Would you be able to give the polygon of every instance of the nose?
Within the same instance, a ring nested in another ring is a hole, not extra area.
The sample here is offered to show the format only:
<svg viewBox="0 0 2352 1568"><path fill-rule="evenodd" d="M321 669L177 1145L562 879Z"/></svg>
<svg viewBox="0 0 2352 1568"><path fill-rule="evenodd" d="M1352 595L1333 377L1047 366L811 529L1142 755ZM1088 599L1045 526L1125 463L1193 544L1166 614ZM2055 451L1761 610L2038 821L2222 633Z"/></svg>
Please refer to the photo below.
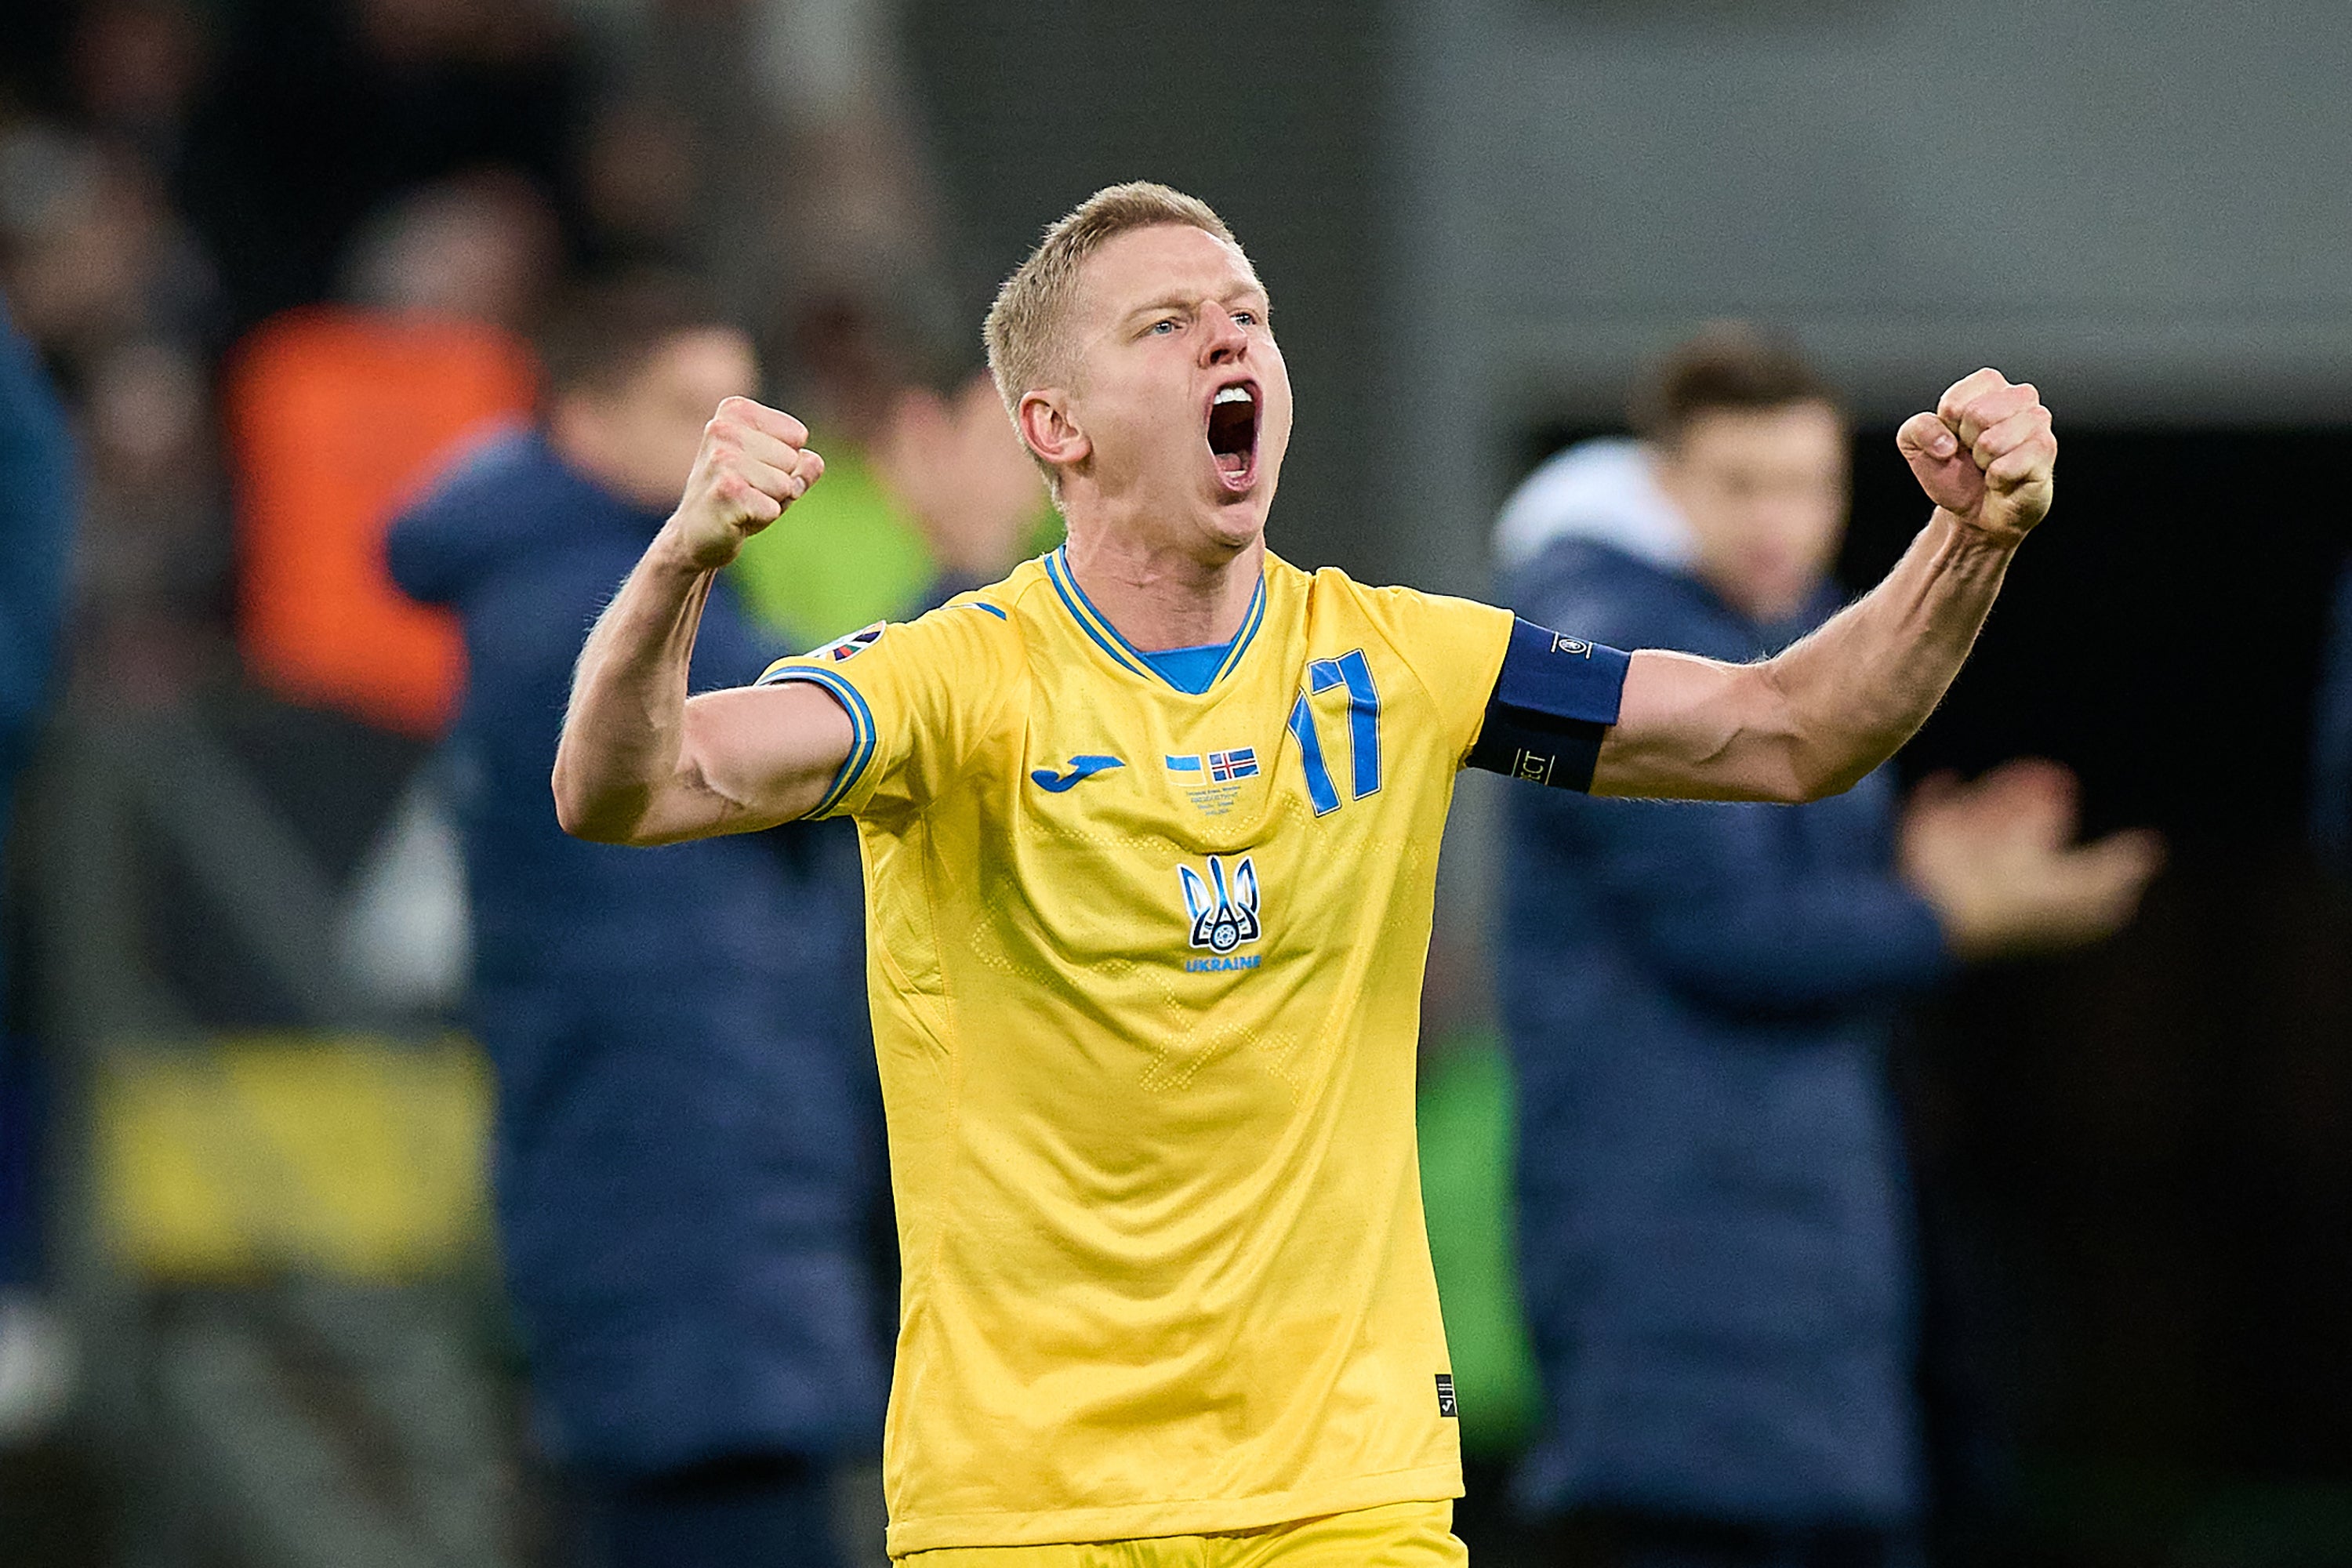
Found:
<svg viewBox="0 0 2352 1568"><path fill-rule="evenodd" d="M1242 358L1248 345L1248 333L1227 313L1219 310L1212 316L1210 330L1204 336L1202 353L1203 365L1211 367L1234 363Z"/></svg>

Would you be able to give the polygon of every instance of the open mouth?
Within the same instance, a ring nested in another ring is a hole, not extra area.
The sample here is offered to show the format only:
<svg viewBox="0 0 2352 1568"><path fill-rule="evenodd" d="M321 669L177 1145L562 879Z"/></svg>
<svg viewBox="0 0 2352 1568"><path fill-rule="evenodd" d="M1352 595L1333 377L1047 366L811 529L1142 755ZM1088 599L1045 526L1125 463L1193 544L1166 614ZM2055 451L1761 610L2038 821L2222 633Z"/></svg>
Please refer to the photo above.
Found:
<svg viewBox="0 0 2352 1568"><path fill-rule="evenodd" d="M1258 389L1255 384L1244 382L1227 385L1218 390L1208 410L1206 437L1217 470L1226 489L1236 491L1245 489L1255 479L1259 424Z"/></svg>

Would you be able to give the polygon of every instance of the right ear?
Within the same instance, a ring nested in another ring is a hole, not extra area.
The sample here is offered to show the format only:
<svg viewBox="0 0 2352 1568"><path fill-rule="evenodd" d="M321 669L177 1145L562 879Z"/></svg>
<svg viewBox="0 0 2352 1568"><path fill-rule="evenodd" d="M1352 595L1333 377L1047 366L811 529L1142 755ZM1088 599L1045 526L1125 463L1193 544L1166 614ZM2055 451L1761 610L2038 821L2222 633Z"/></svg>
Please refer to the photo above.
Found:
<svg viewBox="0 0 2352 1568"><path fill-rule="evenodd" d="M1091 452L1091 441L1072 416L1065 391L1057 388L1034 390L1024 395L1018 406L1016 423L1024 443L1040 460L1057 470L1082 464Z"/></svg>

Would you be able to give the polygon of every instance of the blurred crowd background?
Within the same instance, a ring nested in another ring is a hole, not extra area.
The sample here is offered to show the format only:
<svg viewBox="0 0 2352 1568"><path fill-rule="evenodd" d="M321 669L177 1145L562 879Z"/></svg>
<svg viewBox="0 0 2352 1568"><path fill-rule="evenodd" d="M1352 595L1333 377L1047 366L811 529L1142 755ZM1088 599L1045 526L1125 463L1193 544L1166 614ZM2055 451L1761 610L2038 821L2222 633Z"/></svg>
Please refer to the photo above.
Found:
<svg viewBox="0 0 2352 1568"><path fill-rule="evenodd" d="M1045 0L67 0L0 8L0 292L29 356L6 440L73 455L59 482L7 479L0 659L13 773L0 1121L0 1564L568 1563L571 1516L622 1461L566 1448L526 1389L530 1342L502 1288L488 1171L518 1140L481 1048L483 927L457 723L481 629L402 594L385 566L386 529L540 417L597 377L632 329L611 279L670 292L673 323L734 331L748 389L802 416L829 461L824 529L735 574L748 647L806 648L905 612L1055 537L976 368L981 310L1044 223L1112 180L1163 179L1218 205L1269 282L1300 411L1271 542L1292 562L1493 598L1496 510L1548 456L1623 430L1642 367L1708 321L1742 317L1803 348L1844 411L1852 500L1835 583L1874 583L1922 518L1892 427L1980 363L2036 381L2060 421L2061 494L1949 701L1897 764L1906 783L2032 755L2066 769L2085 833L2154 829L2168 856L2135 921L2096 946L1976 965L1911 994L1883 1058L1907 1155L1887 1175L1916 1244L1916 1393L1929 1561L2098 1565L2352 1563L2352 910L2338 862L2352 818L2352 601L2331 612L2352 531L2352 112L2342 6L1841 0L1453 0L1412 5ZM1524 1514L1548 1407L1515 1258L1513 1083L1494 967L1505 940L1505 785L1469 776L1456 814L1424 1022L1424 1176L1472 1468L1460 1528L1482 1564L1562 1561ZM849 1394L814 1452L843 1562L879 1550L878 1445ZM866 1157L843 1161L824 1247L889 1299L887 1191ZM834 840L787 846L797 942L855 985ZM871 1144L870 1110L848 1096L835 1142ZM583 616L529 632L565 662Z"/></svg>

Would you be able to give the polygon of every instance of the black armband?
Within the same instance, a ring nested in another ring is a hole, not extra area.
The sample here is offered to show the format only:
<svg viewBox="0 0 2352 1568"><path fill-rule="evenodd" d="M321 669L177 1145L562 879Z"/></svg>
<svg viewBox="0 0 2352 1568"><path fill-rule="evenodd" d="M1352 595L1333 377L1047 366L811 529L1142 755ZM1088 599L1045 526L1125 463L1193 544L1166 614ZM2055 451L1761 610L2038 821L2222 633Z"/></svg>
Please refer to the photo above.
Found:
<svg viewBox="0 0 2352 1568"><path fill-rule="evenodd" d="M1584 791L1590 788L1605 730L1617 721L1630 655L1614 648L1563 636L1524 620L1517 620L1478 736L1466 759L1466 765L1556 787Z"/></svg>

